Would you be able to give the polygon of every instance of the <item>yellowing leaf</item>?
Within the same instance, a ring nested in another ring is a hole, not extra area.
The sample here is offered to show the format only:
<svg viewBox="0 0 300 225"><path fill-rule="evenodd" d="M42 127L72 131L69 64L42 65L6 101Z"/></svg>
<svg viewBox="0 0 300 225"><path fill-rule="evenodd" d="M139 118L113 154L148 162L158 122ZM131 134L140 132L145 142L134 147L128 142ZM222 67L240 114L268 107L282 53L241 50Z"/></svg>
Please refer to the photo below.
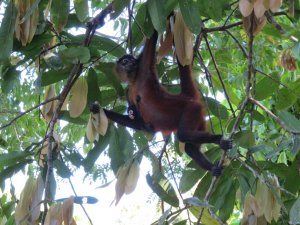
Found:
<svg viewBox="0 0 300 225"><path fill-rule="evenodd" d="M75 83L71 90L71 98L69 108L69 112L71 117L75 118L81 115L84 110L86 106L87 100L88 87L86 79L84 77L80 77Z"/></svg>
<svg viewBox="0 0 300 225"><path fill-rule="evenodd" d="M52 204L48 211L45 221L44 225L61 225L63 221L62 212L62 204L58 203L53 205Z"/></svg>
<svg viewBox="0 0 300 225"><path fill-rule="evenodd" d="M18 13L15 26L15 30L16 38L21 42L23 46L31 42L36 30L38 22L38 18L39 14L38 6L33 6L33 4L37 1L31 0L25 0L21 1L15 1L15 5L17 9ZM30 11L32 6L36 8L31 12Z"/></svg>
<svg viewBox="0 0 300 225"><path fill-rule="evenodd" d="M239 3L239 7L240 11L243 16L243 17L247 17L248 16L252 13L254 5L252 1L250 0L240 0Z"/></svg>
<svg viewBox="0 0 300 225"><path fill-rule="evenodd" d="M193 55L193 54L192 34L187 27L184 22L181 14L177 12L174 27L174 38L175 48L176 54L180 63L184 66L186 65L190 65L192 63Z"/></svg>
<svg viewBox="0 0 300 225"><path fill-rule="evenodd" d="M33 177L29 177L27 180L23 189L20 196L20 199L16 207L15 214L15 220L17 225L21 224L23 225L24 224L25 225L27 220L26 219L29 215L30 209L32 202L32 197L35 190L36 185L36 181Z"/></svg>
<svg viewBox="0 0 300 225"><path fill-rule="evenodd" d="M120 167L117 173L117 181L115 185L115 204L116 206L125 192L126 178L127 180L128 173L130 168L129 165L124 165Z"/></svg>
<svg viewBox="0 0 300 225"><path fill-rule="evenodd" d="M89 142L93 143L96 138L97 133L95 128L93 124L92 117L93 115L91 114L89 119L88 122L86 129L86 134L87 138L89 141Z"/></svg>
<svg viewBox="0 0 300 225"><path fill-rule="evenodd" d="M30 17L30 26L29 35L27 41L27 43L30 43L32 40L35 34L39 19L39 13L38 6L34 11ZM31 0L31 6L34 2L34 0Z"/></svg>
<svg viewBox="0 0 300 225"><path fill-rule="evenodd" d="M39 175L36 181L35 189L33 193L31 207L31 218L33 222L37 222L39 218L40 214L40 207L42 199L44 188L44 183L41 175Z"/></svg>
<svg viewBox="0 0 300 225"><path fill-rule="evenodd" d="M254 13L257 18L261 18L264 14L267 9L266 9L264 4L264 0L256 0L254 4Z"/></svg>
<svg viewBox="0 0 300 225"><path fill-rule="evenodd" d="M72 196L70 197L64 201L62 207L63 213L63 217L64 225L71 225L73 220L73 216L74 200L74 196Z"/></svg>
<svg viewBox="0 0 300 225"><path fill-rule="evenodd" d="M281 6L282 2L282 0L269 0L270 2L270 8L272 12L277 12Z"/></svg>
<svg viewBox="0 0 300 225"><path fill-rule="evenodd" d="M97 114L99 117L99 122L97 127L96 128L97 132L103 136L106 134L108 126L108 119L103 109L101 107L100 110L99 114Z"/></svg>
<svg viewBox="0 0 300 225"><path fill-rule="evenodd" d="M44 100L48 100L54 97L55 97L55 90L54 85L51 85L47 87L44 95ZM53 102L54 101L50 102L44 105L42 111L43 115L46 116L50 111L52 107L53 103Z"/></svg>
<svg viewBox="0 0 300 225"><path fill-rule="evenodd" d="M127 195L128 194L132 193L135 189L138 181L140 169L139 163L137 159L134 159L130 167L128 175L126 179L126 182L124 191Z"/></svg>

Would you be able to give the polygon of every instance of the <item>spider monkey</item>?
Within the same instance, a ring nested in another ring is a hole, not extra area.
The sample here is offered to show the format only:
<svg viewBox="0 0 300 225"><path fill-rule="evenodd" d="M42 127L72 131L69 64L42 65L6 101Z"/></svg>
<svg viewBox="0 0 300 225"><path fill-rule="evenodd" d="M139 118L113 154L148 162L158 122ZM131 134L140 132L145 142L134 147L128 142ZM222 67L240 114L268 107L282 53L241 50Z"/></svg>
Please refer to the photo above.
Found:
<svg viewBox="0 0 300 225"><path fill-rule="evenodd" d="M192 78L192 65L182 66L178 60L179 73L180 75L181 93L177 95L170 94L159 83L155 66L155 58L156 46L158 35L155 30L150 39L146 40L141 56L137 59L130 55L125 55L118 60L116 64L116 71L122 81L128 81L128 103L129 101L128 115L123 115L104 109L108 118L120 124L135 129L153 132L161 131L164 135L177 131L177 136L180 141L185 143L185 152L204 169L211 171L214 176L220 176L223 166L214 165L206 158L200 150L201 144L208 143L213 143L217 144L224 150L232 148L232 140L224 140L221 135L210 134L206 131L205 120L200 94Z"/></svg>

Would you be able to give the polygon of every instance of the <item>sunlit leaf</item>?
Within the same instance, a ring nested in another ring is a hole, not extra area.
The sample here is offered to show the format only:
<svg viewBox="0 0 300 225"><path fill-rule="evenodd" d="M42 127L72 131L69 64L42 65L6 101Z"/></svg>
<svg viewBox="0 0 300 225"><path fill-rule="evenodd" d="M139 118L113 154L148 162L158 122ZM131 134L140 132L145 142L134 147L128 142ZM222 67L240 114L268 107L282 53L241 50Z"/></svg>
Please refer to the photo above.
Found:
<svg viewBox="0 0 300 225"><path fill-rule="evenodd" d="M74 0L74 5L76 14L78 18L81 22L85 21L88 17L89 13L88 8L88 0Z"/></svg>
<svg viewBox="0 0 300 225"><path fill-rule="evenodd" d="M151 188L162 200L175 207L178 207L179 203L179 201L176 195L175 191L170 183L164 175L160 173L156 173L151 176L150 174L147 174L146 178L148 184Z"/></svg>
<svg viewBox="0 0 300 225"><path fill-rule="evenodd" d="M0 50L1 48L0 55L0 62L2 62L8 60L13 47L13 36L15 29L15 27L17 12L13 1L9 1L4 14L3 18L1 22L0 33Z"/></svg>
<svg viewBox="0 0 300 225"><path fill-rule="evenodd" d="M51 9L52 20L56 29L59 31L62 31L64 27L67 23L70 7L70 0L66 0L62 1L58 0L52 0Z"/></svg>
<svg viewBox="0 0 300 225"><path fill-rule="evenodd" d="M147 3L147 8L151 18L153 25L158 32L161 33L165 30L166 24L165 20L164 7L164 1L160 0L148 0Z"/></svg>
<svg viewBox="0 0 300 225"><path fill-rule="evenodd" d="M71 98L69 106L69 112L71 117L75 118L81 115L86 106L87 100L88 86L85 77L80 77L75 83L71 90Z"/></svg>

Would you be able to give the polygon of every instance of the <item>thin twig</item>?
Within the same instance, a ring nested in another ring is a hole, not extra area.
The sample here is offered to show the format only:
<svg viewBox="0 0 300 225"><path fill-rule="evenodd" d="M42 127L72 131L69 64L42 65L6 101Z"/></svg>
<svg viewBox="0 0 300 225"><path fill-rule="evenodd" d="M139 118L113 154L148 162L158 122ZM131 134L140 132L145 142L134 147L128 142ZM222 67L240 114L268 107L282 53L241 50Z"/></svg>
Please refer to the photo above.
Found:
<svg viewBox="0 0 300 225"><path fill-rule="evenodd" d="M82 205L84 204L80 204L80 205L84 212L90 223L90 225L93 225L93 223L84 206ZM73 192L75 196L78 196L75 189L73 184L70 178L68 178L69 183Z"/></svg>
<svg viewBox="0 0 300 225"><path fill-rule="evenodd" d="M298 131L293 130L286 126L282 120L268 109L258 101L251 97L249 99L252 103L256 105L264 111L278 123L283 129L292 134L300 134L300 132Z"/></svg>
<svg viewBox="0 0 300 225"><path fill-rule="evenodd" d="M47 201L51 200L50 185L53 167L53 151L52 147L53 139L53 134L55 125L64 102L71 88L82 72L83 68L83 63L78 62L73 68L69 75L67 82L60 94L58 103L54 111L53 115L49 124L49 131L47 137L48 142L47 163L47 170L45 182L45 200L46 200L44 205L45 211L44 215L42 219L42 224L46 223L45 222L45 218L47 213ZM107 15L111 13L113 1L111 3L89 22L88 21L85 37L83 44L85 47L89 46L96 29L106 24L104 20Z"/></svg>
<svg viewBox="0 0 300 225"><path fill-rule="evenodd" d="M204 39L210 55L215 68L220 82L223 90L224 92L225 97L228 103L230 109L234 118L236 117L235 112L232 105L228 94L223 80L216 61L213 55L207 38L205 34L204 36Z"/></svg>
<svg viewBox="0 0 300 225"><path fill-rule="evenodd" d="M230 139L232 139L233 135L234 134L236 130L246 107L249 101L249 99L251 95L250 91L252 74L253 62L252 63L253 57L252 59L253 49L253 43L254 39L253 32L253 21L254 17L252 12L251 21L251 22L249 34L249 41L248 46L249 50L248 59L248 74L246 84L246 94L245 99L241 105L239 114L235 121L234 125L231 132L229 136ZM204 201L208 202L208 200L210 197L212 193L214 187L217 181L217 177L214 176L204 198ZM221 159L219 162L219 166L222 166L226 157L227 154L225 150L222 155ZM200 222L203 215L204 209L205 208L202 208L198 216L197 225L200 225Z"/></svg>
<svg viewBox="0 0 300 225"><path fill-rule="evenodd" d="M59 99L59 96L55 96L57 97L54 97L34 106L25 111L21 113L10 121L10 122L0 127L0 131L1 130L11 125L17 120L28 113L38 108L43 105L47 104L48 103Z"/></svg>
<svg viewBox="0 0 300 225"><path fill-rule="evenodd" d="M175 174L171 165L171 164L167 151L166 153L166 158L171 172L173 180L175 184L177 191L178 192L181 199L183 201L184 199L179 189L179 186L177 180L175 176ZM189 211L187 211L187 215L190 222L191 224L191 221Z"/></svg>

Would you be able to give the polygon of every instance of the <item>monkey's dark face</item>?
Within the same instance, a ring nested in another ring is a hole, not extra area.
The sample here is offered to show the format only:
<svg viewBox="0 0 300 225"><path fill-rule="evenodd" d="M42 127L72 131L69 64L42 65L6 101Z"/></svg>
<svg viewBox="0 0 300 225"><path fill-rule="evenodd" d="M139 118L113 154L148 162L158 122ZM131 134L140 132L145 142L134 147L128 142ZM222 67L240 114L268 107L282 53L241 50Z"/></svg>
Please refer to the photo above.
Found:
<svg viewBox="0 0 300 225"><path fill-rule="evenodd" d="M117 61L116 66L116 71L122 81L129 81L134 79L138 64L138 60L136 59L131 55L124 55Z"/></svg>

